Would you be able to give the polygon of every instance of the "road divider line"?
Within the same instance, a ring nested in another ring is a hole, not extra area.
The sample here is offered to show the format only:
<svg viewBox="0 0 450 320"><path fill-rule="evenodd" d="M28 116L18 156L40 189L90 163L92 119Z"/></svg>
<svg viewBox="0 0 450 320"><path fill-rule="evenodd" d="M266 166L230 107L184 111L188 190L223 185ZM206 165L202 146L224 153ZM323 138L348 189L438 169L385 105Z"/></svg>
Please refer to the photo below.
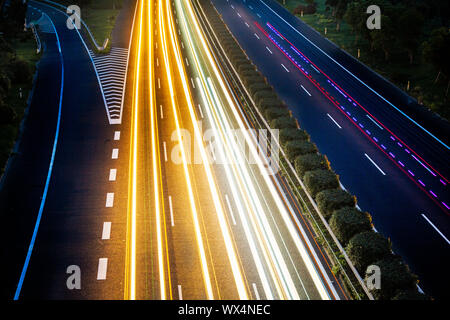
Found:
<svg viewBox="0 0 450 320"><path fill-rule="evenodd" d="M116 181L117 171L117 169L110 169L109 180L110 181Z"/></svg>
<svg viewBox="0 0 450 320"><path fill-rule="evenodd" d="M366 153L365 156L383 175L386 175L386 173L372 160Z"/></svg>
<svg viewBox="0 0 450 320"><path fill-rule="evenodd" d="M170 195L168 198L169 203L169 207L171 220L171 226L174 227L174 220L173 209L172 198Z"/></svg>
<svg viewBox="0 0 450 320"><path fill-rule="evenodd" d="M229 199L229 198L227 194L225 194L225 197L227 204L232 220L233 224L236 225L236 221L234 215Z"/></svg>
<svg viewBox="0 0 450 320"><path fill-rule="evenodd" d="M370 120L378 127L382 130L384 130L383 127L382 127L373 119L368 115L366 113L366 117Z"/></svg>
<svg viewBox="0 0 450 320"><path fill-rule="evenodd" d="M114 201L114 193L107 193L106 202L106 207L113 207Z"/></svg>
<svg viewBox="0 0 450 320"><path fill-rule="evenodd" d="M182 288L181 285L178 285L178 290L179 300L183 300L182 292Z"/></svg>
<svg viewBox="0 0 450 320"><path fill-rule="evenodd" d="M332 116L327 113L327 115L336 125L339 129L343 129L342 128Z"/></svg>
<svg viewBox="0 0 450 320"><path fill-rule="evenodd" d="M252 283L253 289L255 294L256 300L261 300L257 287L255 283Z"/></svg>
<svg viewBox="0 0 450 320"><path fill-rule="evenodd" d="M450 243L449 239L445 237L443 233L423 214L421 214L424 219L428 222L447 243L448 244L450 244Z"/></svg>
<svg viewBox="0 0 450 320"><path fill-rule="evenodd" d="M168 161L167 154L166 142L164 140L163 144L164 154L165 162L166 162Z"/></svg>
<svg viewBox="0 0 450 320"><path fill-rule="evenodd" d="M310 96L312 96L306 88L302 85L301 84L302 89Z"/></svg>
<svg viewBox="0 0 450 320"><path fill-rule="evenodd" d="M98 267L97 280L106 280L108 258L100 258L99 260Z"/></svg>
<svg viewBox="0 0 450 320"><path fill-rule="evenodd" d="M102 240L108 240L110 239L111 229L111 222L105 222L103 223Z"/></svg>

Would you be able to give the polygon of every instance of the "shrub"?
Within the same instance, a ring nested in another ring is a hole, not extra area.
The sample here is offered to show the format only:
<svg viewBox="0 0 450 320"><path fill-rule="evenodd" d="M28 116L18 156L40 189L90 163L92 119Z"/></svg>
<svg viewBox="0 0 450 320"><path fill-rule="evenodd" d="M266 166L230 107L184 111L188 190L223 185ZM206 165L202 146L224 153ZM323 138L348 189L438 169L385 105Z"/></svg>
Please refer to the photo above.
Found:
<svg viewBox="0 0 450 320"><path fill-rule="evenodd" d="M294 128L297 128L297 124L295 120L293 118L289 117L282 117L280 118L274 119L270 121L270 127L273 129Z"/></svg>
<svg viewBox="0 0 450 320"><path fill-rule="evenodd" d="M253 99L254 100L256 104L258 104L262 101L268 99L278 99L277 95L272 91L274 90L263 90L265 91L260 91L254 92L256 93L252 95Z"/></svg>
<svg viewBox="0 0 450 320"><path fill-rule="evenodd" d="M248 90L252 96L255 96L256 93L264 91L273 92L273 91L272 87L265 83L262 77L258 75L257 77L254 77L254 82L247 86Z"/></svg>
<svg viewBox="0 0 450 320"><path fill-rule="evenodd" d="M4 105L0 100L0 125L4 125L13 123L13 122L16 118L17 115L14 109L7 105Z"/></svg>
<svg viewBox="0 0 450 320"><path fill-rule="evenodd" d="M290 115L289 111L285 108L273 107L274 108L269 108L264 111L264 115L267 120L270 121L277 118L285 117L289 117Z"/></svg>
<svg viewBox="0 0 450 320"><path fill-rule="evenodd" d="M256 104L259 109L259 110L263 111L269 108L274 107L284 107L283 103L277 98L269 98L262 100L257 103Z"/></svg>
<svg viewBox="0 0 450 320"><path fill-rule="evenodd" d="M307 171L317 170L318 169L329 170L330 166L329 162L326 156L320 154L314 153L309 153L311 154L306 154L298 156L295 160L295 168L300 177L303 177ZM280 140L281 138L281 131L280 133Z"/></svg>
<svg viewBox="0 0 450 320"><path fill-rule="evenodd" d="M380 289L374 289L370 290L375 299L382 300L392 299L400 290L415 290L417 282L417 277L410 272L408 267L403 263L399 257L392 255L385 258L374 263L372 263L380 268L381 281L380 282ZM370 275L371 274L366 274L366 283Z"/></svg>
<svg viewBox="0 0 450 320"><path fill-rule="evenodd" d="M371 230L371 217L367 212L362 212L355 208L345 207L335 211L332 215L330 221L330 226L334 233L341 243L345 246L352 237L357 234L362 232Z"/></svg>
<svg viewBox="0 0 450 320"><path fill-rule="evenodd" d="M300 5L293 10L293 14L296 15L300 15L303 10L304 15L305 14L312 14L316 13L317 9L317 4L315 3L311 3L313 4L304 5Z"/></svg>
<svg viewBox="0 0 450 320"><path fill-rule="evenodd" d="M324 190L318 193L316 197L316 201L319 209L324 216L327 220L330 218L334 211L340 209L344 207L354 207L356 204L356 197L341 189L337 188L338 189L332 189Z"/></svg>
<svg viewBox="0 0 450 320"><path fill-rule="evenodd" d="M315 170L306 172L304 176L304 182L308 190L313 198L322 190L333 189L338 188L339 184L338 176L330 170L322 170L318 169L320 170Z"/></svg>
<svg viewBox="0 0 450 320"><path fill-rule="evenodd" d="M294 161L298 156L307 154L312 153L317 153L317 149L316 145L311 142L302 140L295 140L287 142L284 148L286 155L289 161L294 162Z"/></svg>
<svg viewBox="0 0 450 320"><path fill-rule="evenodd" d="M348 256L360 274L365 274L367 267L375 262L385 258L391 254L391 245L389 241L381 235L373 231L366 231L353 236L346 247L346 251Z"/></svg>

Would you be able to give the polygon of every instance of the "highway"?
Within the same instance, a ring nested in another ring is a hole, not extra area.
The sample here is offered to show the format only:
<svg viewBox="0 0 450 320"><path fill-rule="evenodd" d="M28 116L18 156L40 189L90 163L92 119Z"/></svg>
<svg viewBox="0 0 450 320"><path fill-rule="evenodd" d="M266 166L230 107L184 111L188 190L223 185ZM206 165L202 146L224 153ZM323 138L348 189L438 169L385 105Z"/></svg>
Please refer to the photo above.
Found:
<svg viewBox="0 0 450 320"><path fill-rule="evenodd" d="M232 0L222 1L212 0L229 28L252 61L264 75L291 109L301 126L309 133L321 152L327 155L343 186L357 197L359 206L372 214L375 228L393 241L393 250L401 256L421 280L419 285L428 293L437 298L443 298L449 295L442 286L441 277L446 271L441 259L449 254L450 225L449 220L448 164L450 159L447 137L439 136L423 126L404 112L407 107L404 95L388 83L381 81L377 75L344 53L292 15L274 1L268 0Z"/></svg>

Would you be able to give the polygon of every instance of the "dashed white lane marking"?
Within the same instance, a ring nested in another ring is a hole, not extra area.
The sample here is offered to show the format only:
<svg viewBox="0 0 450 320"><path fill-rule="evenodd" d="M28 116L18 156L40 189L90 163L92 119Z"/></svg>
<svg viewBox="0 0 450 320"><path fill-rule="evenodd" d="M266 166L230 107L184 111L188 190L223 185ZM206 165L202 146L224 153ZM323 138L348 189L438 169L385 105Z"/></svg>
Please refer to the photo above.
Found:
<svg viewBox="0 0 450 320"><path fill-rule="evenodd" d="M246 21L245 24L248 28L250 27L248 23Z"/></svg>
<svg viewBox="0 0 450 320"><path fill-rule="evenodd" d="M215 162L217 160L216 157L213 146L212 147L212 143L213 142L209 141L209 148Z"/></svg>
<svg viewBox="0 0 450 320"><path fill-rule="evenodd" d="M110 181L116 181L117 171L117 169L110 169L109 180Z"/></svg>
<svg viewBox="0 0 450 320"><path fill-rule="evenodd" d="M367 117L368 118L377 126L382 130L384 130L383 127L382 127L372 118L368 115L366 115Z"/></svg>
<svg viewBox="0 0 450 320"><path fill-rule="evenodd" d="M327 115L335 124L339 129L343 129L342 128L332 116L327 113Z"/></svg>
<svg viewBox="0 0 450 320"><path fill-rule="evenodd" d="M163 143L163 147L165 162L169 161L168 160L167 155L167 151L166 142L164 141Z"/></svg>
<svg viewBox="0 0 450 320"><path fill-rule="evenodd" d="M115 131L114 136L114 140L116 141L120 140L120 131Z"/></svg>
<svg viewBox="0 0 450 320"><path fill-rule="evenodd" d="M171 225L173 228L174 224L174 220L173 209L172 198L170 195L168 198L169 204L169 208L171 220Z"/></svg>
<svg viewBox="0 0 450 320"><path fill-rule="evenodd" d="M184 44L185 43L181 42L182 49L184 49Z"/></svg>
<svg viewBox="0 0 450 320"><path fill-rule="evenodd" d="M301 85L302 89L310 96L312 96L306 88L305 89L303 85Z"/></svg>
<svg viewBox="0 0 450 320"><path fill-rule="evenodd" d="M185 59L187 66L189 66L189 62L187 58L185 58Z"/></svg>
<svg viewBox="0 0 450 320"><path fill-rule="evenodd" d="M203 118L204 118L201 106L202 105L198 104L198 108L202 119Z"/></svg>
<svg viewBox="0 0 450 320"><path fill-rule="evenodd" d="M157 67L159 67L159 59L157 57L156 60Z"/></svg>
<svg viewBox="0 0 450 320"><path fill-rule="evenodd" d="M162 118L163 120L164 116L162 105L160 105L160 110L161 120Z"/></svg>
<svg viewBox="0 0 450 320"><path fill-rule="evenodd" d="M155 48L158 49L158 42L155 43Z"/></svg>
<svg viewBox="0 0 450 320"><path fill-rule="evenodd" d="M114 201L114 193L107 193L106 201L106 205L104 206L109 207L113 207Z"/></svg>
<svg viewBox="0 0 450 320"><path fill-rule="evenodd" d="M97 280L106 280L107 266L108 262L108 258L100 258L99 261L98 267Z"/></svg>
<svg viewBox="0 0 450 320"><path fill-rule="evenodd" d="M253 288L255 293L256 300L261 300L257 287L255 283L252 283Z"/></svg>
<svg viewBox="0 0 450 320"><path fill-rule="evenodd" d="M266 48L270 54L274 54L273 53L266 45Z"/></svg>
<svg viewBox="0 0 450 320"><path fill-rule="evenodd" d="M192 77L191 78L191 82L194 89L196 88L195 85L195 84Z"/></svg>
<svg viewBox="0 0 450 320"><path fill-rule="evenodd" d="M450 244L450 242L436 226L423 214L421 214L426 221L430 224L447 243L448 244Z"/></svg>
<svg viewBox="0 0 450 320"><path fill-rule="evenodd" d="M260 19L261 17L261 16L258 12L257 15Z"/></svg>
<svg viewBox="0 0 450 320"><path fill-rule="evenodd" d="M178 290L179 300L183 300L182 292L182 288L181 285L178 285Z"/></svg>
<svg viewBox="0 0 450 320"><path fill-rule="evenodd" d="M237 14L241 19L241 16L238 12Z"/></svg>
<svg viewBox="0 0 450 320"><path fill-rule="evenodd" d="M233 211L231 207L231 205L227 194L225 194L225 197L227 204L232 220L233 224L236 225L236 222Z"/></svg>
<svg viewBox="0 0 450 320"><path fill-rule="evenodd" d="M118 159L119 149L116 148L112 150L112 159Z"/></svg>
<svg viewBox="0 0 450 320"><path fill-rule="evenodd" d="M161 87L160 80L160 78L157 79L158 85L158 89L162 88Z"/></svg>
<svg viewBox="0 0 450 320"><path fill-rule="evenodd" d="M259 41L260 37L255 33L254 34L255 36Z"/></svg>
<svg viewBox="0 0 450 320"><path fill-rule="evenodd" d="M373 160L366 154L365 153L366 158L384 175L386 175L386 174Z"/></svg>
<svg viewBox="0 0 450 320"><path fill-rule="evenodd" d="M281 66L287 71L285 72L290 72L284 64L281 64Z"/></svg>
<svg viewBox="0 0 450 320"><path fill-rule="evenodd" d="M108 240L110 239L111 229L111 222L105 222L103 223L102 240Z"/></svg>

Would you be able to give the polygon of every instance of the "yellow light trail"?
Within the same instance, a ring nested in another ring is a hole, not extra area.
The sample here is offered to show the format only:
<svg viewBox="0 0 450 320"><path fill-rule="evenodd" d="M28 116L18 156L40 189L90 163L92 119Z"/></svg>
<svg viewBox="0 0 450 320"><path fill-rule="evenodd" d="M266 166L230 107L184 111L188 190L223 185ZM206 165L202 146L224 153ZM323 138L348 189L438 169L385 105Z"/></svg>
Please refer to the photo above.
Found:
<svg viewBox="0 0 450 320"><path fill-rule="evenodd" d="M187 187L190 201L191 211L193 216L196 238L199 249L203 277L205 284L208 299L213 300L214 296L206 256L198 215L196 204L192 188L192 184L189 171L187 164L187 159L179 121L175 98L175 94L173 86L173 81L171 73L171 67L167 45L165 24L167 23L162 4L162 0L159 0L159 7L160 17L159 21L160 25L160 35L165 65L168 81L170 94L177 130L177 134L183 161L183 167L186 178Z"/></svg>
<svg viewBox="0 0 450 320"><path fill-rule="evenodd" d="M189 109L192 124L194 128L195 138L199 147L205 171L208 181L219 221L219 225L223 236L228 258L229 259L233 275L237 288L239 298L243 300L248 300L249 298L248 292L237 256L236 250L233 243L229 228L216 185L214 179L208 157L204 146L201 132L199 128L194 109L186 75L184 69L175 29L175 26L170 8L170 1L166 1L166 8L169 21L169 27L172 45L175 55L178 69L182 83L185 96Z"/></svg>
<svg viewBox="0 0 450 320"><path fill-rule="evenodd" d="M278 209L299 252L320 294L323 299L330 299L311 261L311 259L307 253L304 246L300 241L292 222L280 197L268 175L263 173L265 169L259 160L258 163L266 184L272 194ZM219 86L222 90L230 106L236 120L243 131L245 139L249 145L251 153L255 159L259 158L258 152L254 146L255 142L246 131L246 128L228 91L224 89L227 86L223 82L222 78L214 59L204 38L202 31L199 26L190 2L185 1L187 8L196 29L196 34L200 39L205 53L217 79L219 82ZM285 279L290 298L299 298L294 287L288 271L282 260L281 263L281 274ZM261 231L269 231L267 222L264 215L260 215L259 218L264 226ZM280 262L280 252L275 250L276 259L271 260ZM276 240L270 232L269 235L269 244ZM243 170L242 172L246 178L247 183L249 183L248 174ZM226 119L224 114L222 108L218 108L222 115L222 119ZM215 97L218 106L220 106L217 97ZM213 95L215 92L212 87Z"/></svg>
<svg viewBox="0 0 450 320"><path fill-rule="evenodd" d="M153 64L154 58L153 35L154 37L153 26L152 5L155 0L148 0L148 39L149 55L148 66L149 88L150 103L149 104L150 112L151 134L152 157L153 180L155 209L158 255L158 260L160 287L160 297L162 301L167 299L164 268L164 255L166 254L167 260L169 296L170 300L172 297L170 279L170 267L168 259L166 231L164 208L162 204L161 197L160 188L162 188L159 147L159 143L157 123L155 112L156 105L155 101L154 82L153 83L154 73ZM163 242L162 227L164 231L166 243L166 251L164 253Z"/></svg>
<svg viewBox="0 0 450 320"><path fill-rule="evenodd" d="M137 153L138 131L139 94L140 83L141 50L143 23L143 1L141 1L139 9L140 13L139 24L139 31L138 44L136 52L137 60L134 85L135 89L133 100L132 117L132 132L130 136L130 164L131 173L129 176L131 180L129 183L129 197L131 204L129 202L127 213L127 242L125 268L125 287L124 298L127 300L136 300L136 227L137 187Z"/></svg>

